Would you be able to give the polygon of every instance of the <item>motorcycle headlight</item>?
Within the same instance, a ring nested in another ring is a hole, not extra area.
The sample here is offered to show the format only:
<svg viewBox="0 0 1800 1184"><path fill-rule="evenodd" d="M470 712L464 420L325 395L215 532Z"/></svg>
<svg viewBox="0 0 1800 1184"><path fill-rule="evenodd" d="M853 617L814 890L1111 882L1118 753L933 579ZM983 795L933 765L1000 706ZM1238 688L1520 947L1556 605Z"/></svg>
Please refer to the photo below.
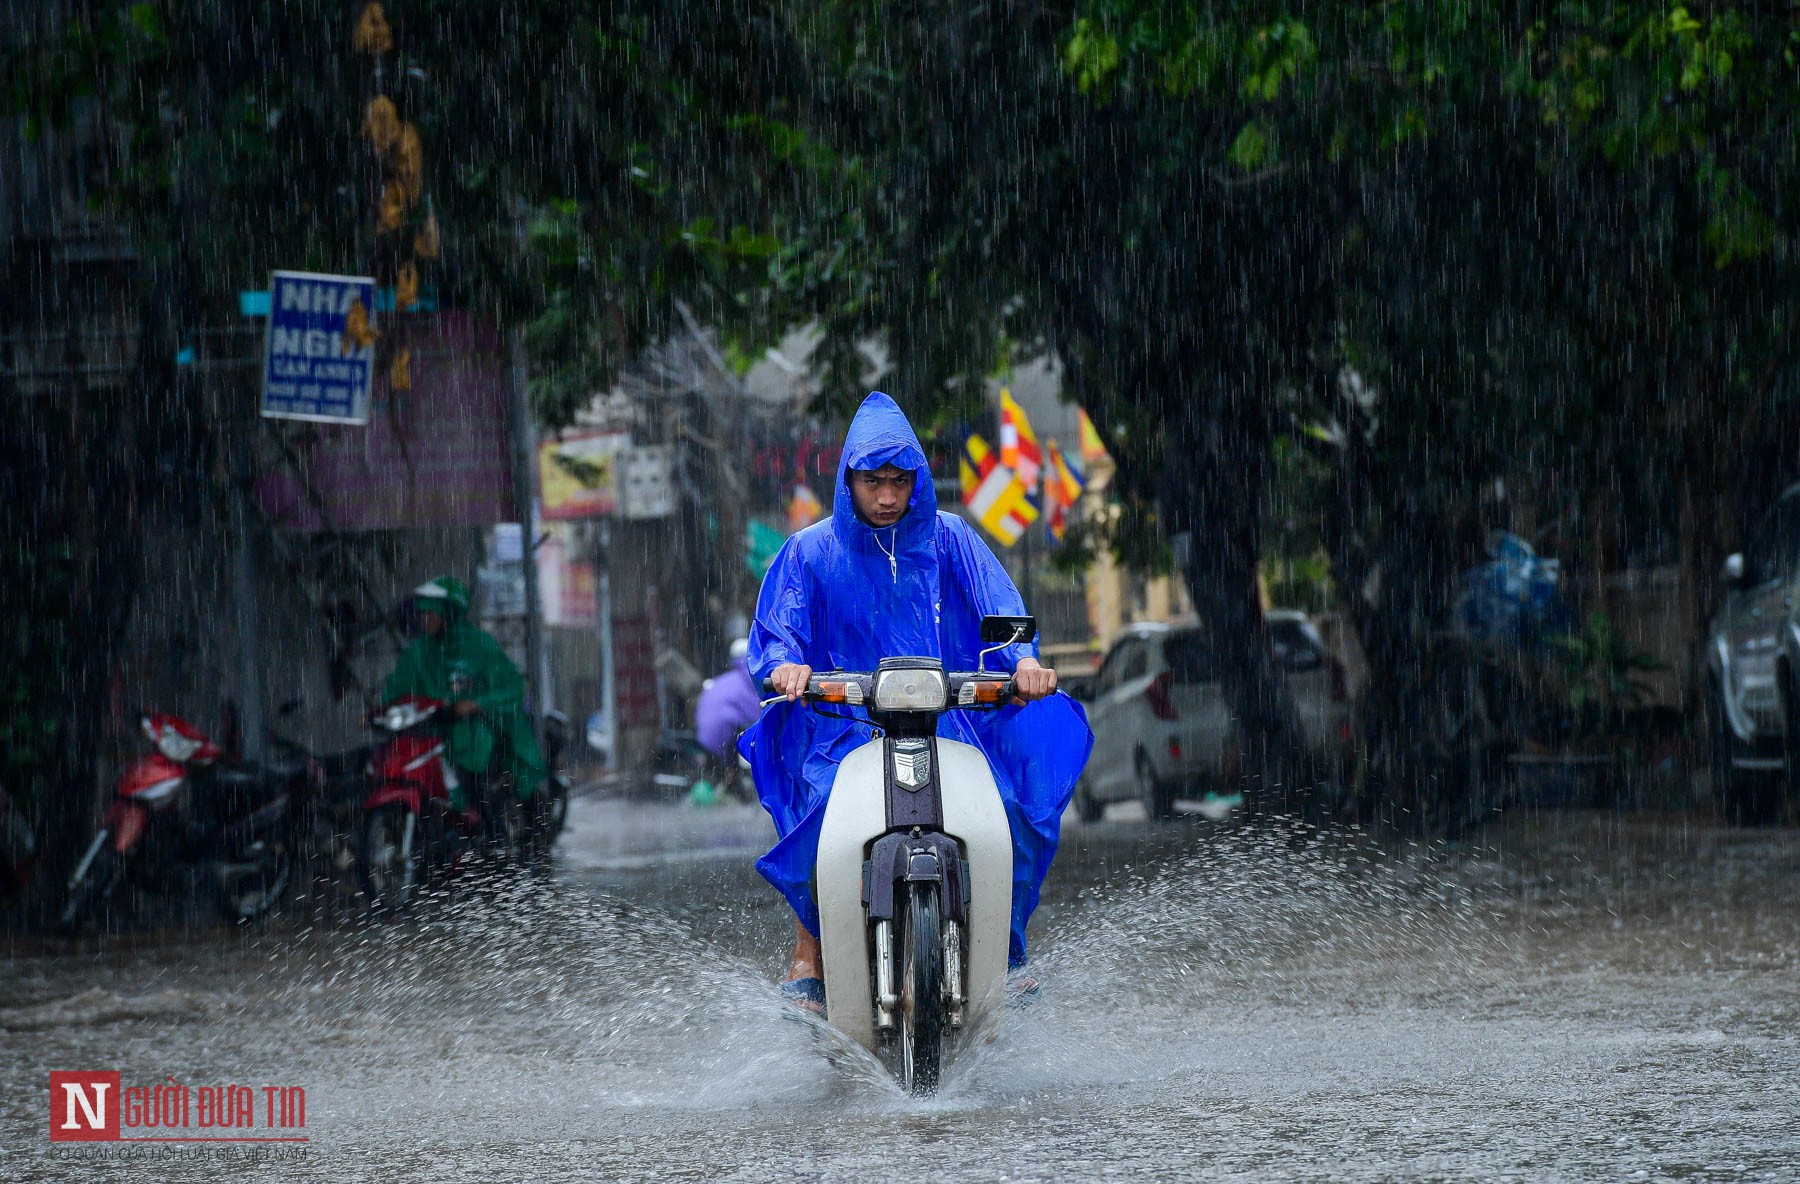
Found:
<svg viewBox="0 0 1800 1184"><path fill-rule="evenodd" d="M400 703L387 708L382 718L382 725L390 731L399 732L404 731L417 725L423 717L423 713L414 705L409 703Z"/></svg>
<svg viewBox="0 0 1800 1184"><path fill-rule="evenodd" d="M944 709L947 701L947 685L944 673L940 670L925 668L883 670L877 673L875 682L874 697L876 709L886 711L919 711Z"/></svg>
<svg viewBox="0 0 1800 1184"><path fill-rule="evenodd" d="M184 763L196 753L201 746L200 741L185 737L169 728L165 728L156 740L156 746L163 756L178 763Z"/></svg>

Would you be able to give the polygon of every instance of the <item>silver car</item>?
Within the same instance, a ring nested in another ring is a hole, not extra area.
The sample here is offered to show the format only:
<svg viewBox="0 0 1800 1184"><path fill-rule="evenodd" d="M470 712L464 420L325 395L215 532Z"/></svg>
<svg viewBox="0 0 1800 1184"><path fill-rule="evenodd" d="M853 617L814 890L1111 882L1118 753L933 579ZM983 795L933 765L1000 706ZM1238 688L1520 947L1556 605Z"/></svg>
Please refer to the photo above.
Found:
<svg viewBox="0 0 1800 1184"><path fill-rule="evenodd" d="M1800 486L1790 486L1750 533L1744 551L1727 557L1723 570L1724 600L1709 629L1704 695L1710 739L1713 792L1720 807L1731 820L1751 825L1776 819L1800 768L1800 609Z"/></svg>
<svg viewBox="0 0 1800 1184"><path fill-rule="evenodd" d="M1132 625L1113 643L1085 697L1096 742L1073 799L1079 816L1086 821L1098 820L1108 803L1141 800L1152 820L1171 817L1176 798L1200 798L1210 790L1226 795L1238 792L1239 735L1202 632L1194 623ZM1339 758L1350 742L1350 705L1343 666L1328 654L1316 630L1301 612L1277 610L1267 614L1276 661L1282 666L1310 749L1317 755Z"/></svg>

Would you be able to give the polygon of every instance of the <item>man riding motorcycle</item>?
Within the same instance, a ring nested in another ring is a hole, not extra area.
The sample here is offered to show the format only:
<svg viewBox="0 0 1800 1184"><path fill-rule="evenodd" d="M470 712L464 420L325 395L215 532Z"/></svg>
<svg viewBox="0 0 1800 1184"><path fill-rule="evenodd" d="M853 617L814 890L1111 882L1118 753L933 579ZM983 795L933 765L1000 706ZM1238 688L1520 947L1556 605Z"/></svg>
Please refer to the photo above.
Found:
<svg viewBox="0 0 1800 1184"><path fill-rule="evenodd" d="M467 587L452 577L439 577L412 591L413 607L422 620L422 634L404 650L383 689L384 703L411 694L449 702L453 721L446 735L446 754L451 764L466 775L451 791L451 808L465 810L470 797L462 786L510 769L519 798L526 799L544 778L546 765L523 708L525 685L519 670L492 636L466 621L471 599Z"/></svg>
<svg viewBox="0 0 1800 1184"><path fill-rule="evenodd" d="M978 665L980 620L986 615L1023 615L1024 605L1008 574L967 522L939 510L924 451L900 408L878 391L863 401L847 433L830 517L789 537L764 578L749 641L750 674L770 681L789 701L770 708L739 743L780 839L756 865L796 912L796 947L783 992L813 1011L823 1007L818 912L810 885L825 805L839 761L873 734L868 722L814 712L796 701L814 670L875 668L885 656L939 657L948 669L973 670ZM1038 664L1033 643L1002 648L989 662L1014 674L1018 702L991 714L945 713L938 734L980 746L989 759L1007 811L1014 852L1009 965L1026 963L1026 926L1057 847L1061 819L1093 741L1081 707L1056 691L1056 673Z"/></svg>

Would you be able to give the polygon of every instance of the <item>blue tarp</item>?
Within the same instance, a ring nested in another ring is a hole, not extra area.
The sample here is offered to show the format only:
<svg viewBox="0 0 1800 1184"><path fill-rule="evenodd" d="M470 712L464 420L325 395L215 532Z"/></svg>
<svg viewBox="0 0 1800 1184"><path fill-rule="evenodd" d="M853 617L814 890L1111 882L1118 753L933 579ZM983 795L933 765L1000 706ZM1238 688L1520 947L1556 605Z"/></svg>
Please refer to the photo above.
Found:
<svg viewBox="0 0 1800 1184"><path fill-rule="evenodd" d="M880 392L869 394L850 425L836 482L832 516L788 538L763 581L750 637L750 673L759 680L787 661L819 669L873 670L885 656L931 656L951 670L976 669L982 616L1024 614L1022 599L999 561L966 521L939 511L922 446L897 405ZM1014 863L1010 962L1019 966L1025 959L1025 930L1058 845L1060 820L1094 740L1080 705L1060 693L1043 701L989 712L949 712L939 718L938 735L983 747L990 759L1011 823ZM781 703L768 709L739 745L752 766L757 789L780 839L756 867L785 896L806 928L817 935L820 920L810 889L824 807L839 760L872 737L867 723L825 716L798 704ZM894 526L875 530L855 515L847 473L890 464L918 472L908 513ZM1011 646L989 657L990 668L1010 669L1036 645Z"/></svg>
<svg viewBox="0 0 1800 1184"><path fill-rule="evenodd" d="M1499 534L1492 544L1492 560L1464 573L1464 591L1459 602L1459 625L1470 638L1488 645L1505 645L1528 649L1536 647L1546 638L1568 633L1573 618L1560 590L1560 569L1557 561L1541 559L1524 539L1510 532Z"/></svg>

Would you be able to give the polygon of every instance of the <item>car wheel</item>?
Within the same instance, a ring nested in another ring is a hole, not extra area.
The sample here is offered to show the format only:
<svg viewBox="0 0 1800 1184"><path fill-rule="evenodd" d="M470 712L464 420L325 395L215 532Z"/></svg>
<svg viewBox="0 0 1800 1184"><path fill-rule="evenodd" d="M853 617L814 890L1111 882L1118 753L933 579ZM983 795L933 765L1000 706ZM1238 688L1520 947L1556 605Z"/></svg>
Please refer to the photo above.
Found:
<svg viewBox="0 0 1800 1184"><path fill-rule="evenodd" d="M1139 797L1143 801L1148 818L1153 821L1167 820L1173 816L1173 795L1169 788L1158 779L1147 755L1141 752L1137 756L1135 764L1135 779Z"/></svg>
<svg viewBox="0 0 1800 1184"><path fill-rule="evenodd" d="M1080 778L1076 785L1073 801L1078 818L1084 823L1098 822L1103 817L1106 803L1093 798L1085 778Z"/></svg>
<svg viewBox="0 0 1800 1184"><path fill-rule="evenodd" d="M1728 823L1733 825L1756 826L1769 821L1776 812L1775 778L1738 767L1736 763L1743 746L1730 725L1721 692L1716 686L1708 697L1709 713L1709 753L1715 803Z"/></svg>
<svg viewBox="0 0 1800 1184"><path fill-rule="evenodd" d="M1780 686L1782 714L1784 726L1782 784L1771 812L1778 815L1782 806L1781 797L1794 804L1795 810L1800 810L1800 687L1784 664Z"/></svg>

